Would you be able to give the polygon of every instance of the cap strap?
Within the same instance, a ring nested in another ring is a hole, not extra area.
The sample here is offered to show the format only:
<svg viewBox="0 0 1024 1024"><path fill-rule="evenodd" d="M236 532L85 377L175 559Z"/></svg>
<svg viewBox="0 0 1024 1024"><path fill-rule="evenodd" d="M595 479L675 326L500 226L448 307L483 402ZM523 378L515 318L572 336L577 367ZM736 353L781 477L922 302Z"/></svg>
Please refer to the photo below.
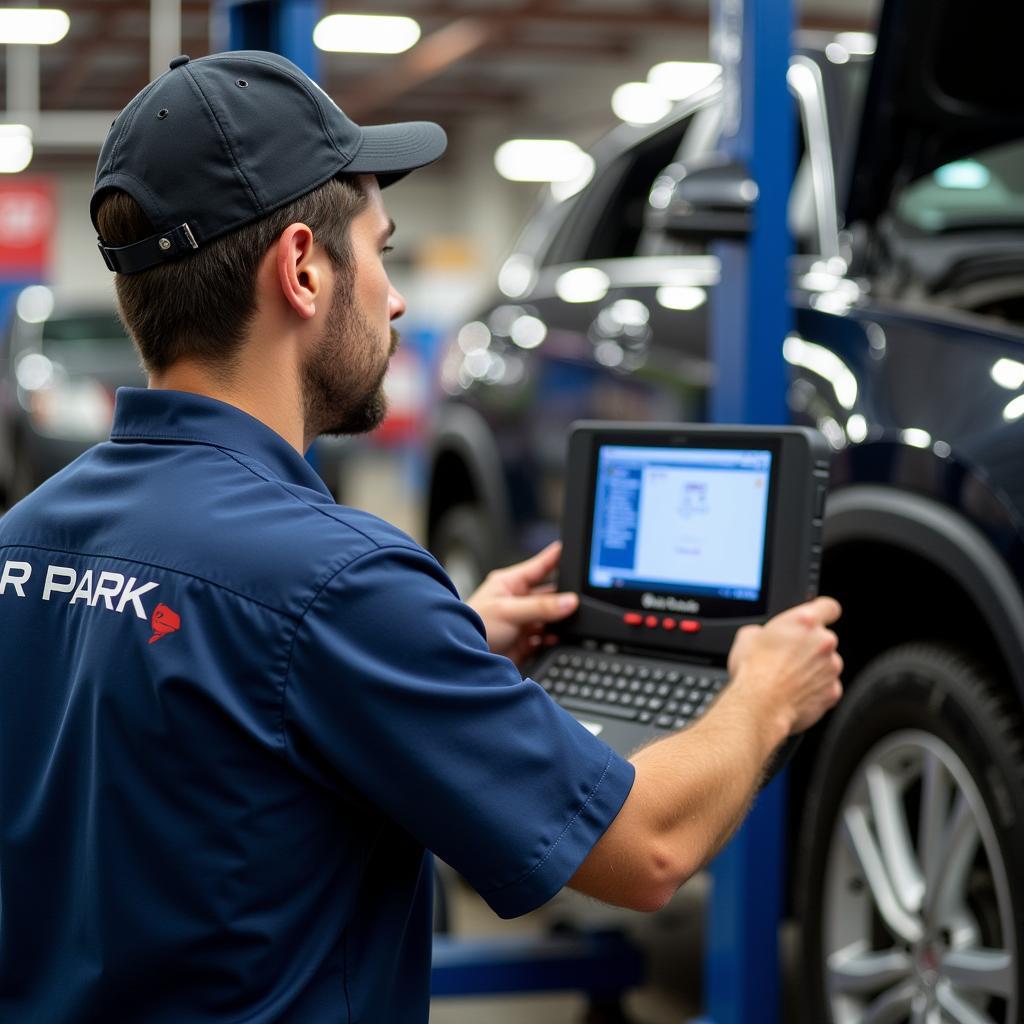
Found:
<svg viewBox="0 0 1024 1024"><path fill-rule="evenodd" d="M158 233L126 246L116 247L105 246L100 238L97 242L98 247L109 270L124 274L137 273L193 250L199 247L187 223L183 224L166 232Z"/></svg>

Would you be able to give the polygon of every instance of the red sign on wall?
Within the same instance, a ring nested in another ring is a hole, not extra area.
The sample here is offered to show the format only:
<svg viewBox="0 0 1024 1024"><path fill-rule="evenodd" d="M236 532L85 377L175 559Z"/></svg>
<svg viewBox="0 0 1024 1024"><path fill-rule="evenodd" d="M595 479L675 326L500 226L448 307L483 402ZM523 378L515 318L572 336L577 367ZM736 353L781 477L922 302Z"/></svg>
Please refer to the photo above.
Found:
<svg viewBox="0 0 1024 1024"><path fill-rule="evenodd" d="M45 278L49 276L51 242L56 222L56 199L53 184L45 179L18 179L8 182L0 181L0 276L24 278Z"/></svg>

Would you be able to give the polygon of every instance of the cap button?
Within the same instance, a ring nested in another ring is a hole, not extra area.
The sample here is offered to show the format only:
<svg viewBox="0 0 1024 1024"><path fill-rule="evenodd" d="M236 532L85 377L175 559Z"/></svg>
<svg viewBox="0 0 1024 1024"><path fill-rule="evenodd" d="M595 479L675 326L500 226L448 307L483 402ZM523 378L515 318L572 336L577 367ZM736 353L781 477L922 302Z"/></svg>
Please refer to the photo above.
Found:
<svg viewBox="0 0 1024 1024"><path fill-rule="evenodd" d="M169 69L175 69L189 62L191 58L187 55L181 55L176 57L169 62Z"/></svg>

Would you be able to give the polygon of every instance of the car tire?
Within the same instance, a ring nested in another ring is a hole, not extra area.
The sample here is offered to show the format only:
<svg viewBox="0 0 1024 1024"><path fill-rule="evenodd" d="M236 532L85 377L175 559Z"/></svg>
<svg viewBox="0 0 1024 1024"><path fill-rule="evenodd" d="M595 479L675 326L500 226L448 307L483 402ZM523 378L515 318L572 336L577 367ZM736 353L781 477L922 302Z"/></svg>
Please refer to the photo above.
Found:
<svg viewBox="0 0 1024 1024"><path fill-rule="evenodd" d="M801 828L796 883L801 932L800 992L802 1019L807 1024L851 1024L855 1022L1013 1024L1020 1021L1024 928L1024 736L1020 712L990 673L956 649L921 642L893 649L871 662L849 687L849 695L834 714L819 749Z"/></svg>
<svg viewBox="0 0 1024 1024"><path fill-rule="evenodd" d="M465 599L474 591L494 565L494 542L482 509L478 505L462 504L446 510L438 520L429 546L454 583L460 595Z"/></svg>

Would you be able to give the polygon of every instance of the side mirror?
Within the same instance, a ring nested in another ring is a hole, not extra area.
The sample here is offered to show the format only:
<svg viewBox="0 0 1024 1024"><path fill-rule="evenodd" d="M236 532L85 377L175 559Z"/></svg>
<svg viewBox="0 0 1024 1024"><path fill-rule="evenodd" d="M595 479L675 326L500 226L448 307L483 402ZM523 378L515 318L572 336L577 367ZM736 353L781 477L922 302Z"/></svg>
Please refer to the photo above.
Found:
<svg viewBox="0 0 1024 1024"><path fill-rule="evenodd" d="M719 155L715 156L698 166L690 165L683 169L663 213L663 231L672 237L699 238L741 238L749 235L753 227L753 213L759 190L745 166L727 161Z"/></svg>

